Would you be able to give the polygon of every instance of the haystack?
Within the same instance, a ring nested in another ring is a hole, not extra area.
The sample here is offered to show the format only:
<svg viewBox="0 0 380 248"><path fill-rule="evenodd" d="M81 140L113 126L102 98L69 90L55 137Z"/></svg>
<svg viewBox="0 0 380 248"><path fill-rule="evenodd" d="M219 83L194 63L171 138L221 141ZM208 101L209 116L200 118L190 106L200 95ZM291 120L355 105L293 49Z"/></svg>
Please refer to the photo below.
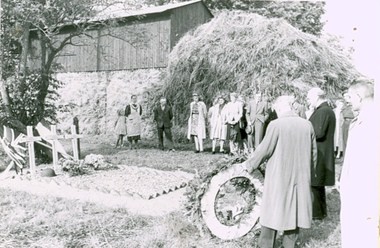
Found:
<svg viewBox="0 0 380 248"><path fill-rule="evenodd" d="M226 12L220 14L212 20L184 36L172 50L169 60L168 72L164 89L165 95L171 100L180 124L184 124L188 111L188 105L191 100L191 92L196 91L203 95L205 103L210 106L214 98L219 94L234 91L243 94L258 91L263 92L272 98L284 93L294 93L303 98L307 90L313 86L319 86L326 90L332 95L340 93L359 75L345 54L331 45L325 40L298 30L282 19L269 19L255 14L239 12Z"/></svg>

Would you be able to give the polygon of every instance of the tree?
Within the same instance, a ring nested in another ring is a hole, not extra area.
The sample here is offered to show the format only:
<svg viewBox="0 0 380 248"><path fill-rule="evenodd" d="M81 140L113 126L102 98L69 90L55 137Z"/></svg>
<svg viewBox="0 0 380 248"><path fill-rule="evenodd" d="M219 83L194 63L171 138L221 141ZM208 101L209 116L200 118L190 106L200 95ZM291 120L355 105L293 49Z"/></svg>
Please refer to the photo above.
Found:
<svg viewBox="0 0 380 248"><path fill-rule="evenodd" d="M224 10L239 10L256 13L271 18L283 18L291 24L304 32L319 35L323 27L323 23L321 21L321 17L324 12L325 3L321 1L272 1L250 0L203 0L206 5L215 13ZM163 5L172 2L171 0L145 0L145 4ZM179 2L185 2L189 0L179 0Z"/></svg>
<svg viewBox="0 0 380 248"><path fill-rule="evenodd" d="M58 98L56 91L61 84L52 77L59 65L55 64L55 59L64 48L69 45L76 45L74 41L75 37L88 35L87 30L93 28L94 25L107 27L113 25L110 21L93 21L94 16L111 5L105 0L99 0L95 2L91 0L2 0L1 31L1 90L2 109L0 117L0 121L22 131L26 125L33 125L45 118L54 120L56 110L53 102ZM37 43L39 53L37 66L30 67L30 56L35 48L31 46L32 37ZM62 37L62 30L68 25L75 25L75 30Z"/></svg>
<svg viewBox="0 0 380 248"><path fill-rule="evenodd" d="M249 10L255 13L271 18L282 18L289 22L290 24L304 32L316 35L320 35L323 27L323 23L321 21L321 17L325 11L324 9L325 3L321 1L317 1L313 2L309 1L255 1L253 5L250 6Z"/></svg>

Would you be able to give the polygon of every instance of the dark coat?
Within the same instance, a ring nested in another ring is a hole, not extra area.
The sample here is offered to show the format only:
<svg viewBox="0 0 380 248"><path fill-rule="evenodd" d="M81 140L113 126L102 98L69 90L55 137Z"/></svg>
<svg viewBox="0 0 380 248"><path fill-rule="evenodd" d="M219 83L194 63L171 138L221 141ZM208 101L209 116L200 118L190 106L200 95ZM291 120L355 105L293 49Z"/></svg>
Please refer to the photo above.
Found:
<svg viewBox="0 0 380 248"><path fill-rule="evenodd" d="M267 128L270 122L278 118L278 117L275 110L271 108L269 108L268 111L268 117L265 122L264 125L264 133L263 135L265 136Z"/></svg>
<svg viewBox="0 0 380 248"><path fill-rule="evenodd" d="M332 109L328 104L329 103L323 102L313 113L309 119L313 126L316 138L317 143L318 153L317 165L315 169L312 173L311 182L312 186L333 186L335 183L335 171L334 140L334 136L336 121L335 115Z"/></svg>
<svg viewBox="0 0 380 248"><path fill-rule="evenodd" d="M172 121L173 115L172 110L170 106L166 105L163 111L160 105L160 103L154 110L154 120L156 123L158 128L171 128L172 126L171 119Z"/></svg>

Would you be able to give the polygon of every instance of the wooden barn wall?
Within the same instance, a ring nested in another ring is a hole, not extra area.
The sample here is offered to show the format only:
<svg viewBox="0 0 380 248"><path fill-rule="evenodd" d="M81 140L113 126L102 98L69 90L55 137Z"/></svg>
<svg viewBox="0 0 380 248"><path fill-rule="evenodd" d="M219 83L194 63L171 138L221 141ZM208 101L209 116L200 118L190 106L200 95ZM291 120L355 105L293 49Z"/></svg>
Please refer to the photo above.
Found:
<svg viewBox="0 0 380 248"><path fill-rule="evenodd" d="M139 69L154 68L162 68L167 66L168 58L170 51L170 19L167 17L154 17L137 23L99 30L92 30L81 36L73 38L72 45L67 45L59 54L55 62L62 66L61 72L77 72L106 71ZM33 47L30 59L30 67L35 68L40 62L39 54L41 54L38 41L33 39L32 44ZM67 34L62 34L56 39L63 39Z"/></svg>
<svg viewBox="0 0 380 248"><path fill-rule="evenodd" d="M173 9L171 16L171 48L173 48L180 38L187 32L192 29L196 28L196 27L209 21L213 17L203 4L199 2L200 3L195 3L182 8Z"/></svg>
<svg viewBox="0 0 380 248"><path fill-rule="evenodd" d="M103 30L100 32L98 56L98 70L102 71L130 69L161 68L167 66L167 62L170 51L170 19L162 19L158 20L147 21L134 25L128 25L115 28L111 30Z"/></svg>
<svg viewBox="0 0 380 248"><path fill-rule="evenodd" d="M63 67L63 71L69 72L84 71L95 71L97 63L96 59L97 57L96 50L97 52L97 44L96 42L98 34L98 30L87 31L85 35L74 37L72 40L73 45L69 45L64 48L60 53L55 61ZM62 34L62 38L64 37Z"/></svg>
<svg viewBox="0 0 380 248"><path fill-rule="evenodd" d="M54 62L58 64L61 69L57 71L67 72L86 71L92 71L96 70L96 66L97 62L96 60L97 54L96 43L98 31L94 30L92 31L87 31L86 35L79 36L77 37L73 37L71 43L74 45L68 45L59 53ZM33 69L39 68L41 61L40 57L41 51L40 42L36 39L32 39L30 52L29 67ZM56 45L57 47L61 40L68 36L67 34L63 34L55 37L56 41Z"/></svg>

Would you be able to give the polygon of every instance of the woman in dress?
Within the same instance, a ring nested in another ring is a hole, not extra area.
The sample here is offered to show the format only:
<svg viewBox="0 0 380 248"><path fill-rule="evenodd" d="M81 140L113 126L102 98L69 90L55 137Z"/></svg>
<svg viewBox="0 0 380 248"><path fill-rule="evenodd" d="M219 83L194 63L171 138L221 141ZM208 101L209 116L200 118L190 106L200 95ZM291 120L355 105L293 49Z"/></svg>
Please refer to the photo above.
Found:
<svg viewBox="0 0 380 248"><path fill-rule="evenodd" d="M125 110L126 119L127 131L127 138L129 142L129 145L130 149L134 149L133 148L137 149L137 144L141 137L141 121L142 109L141 105L137 103L137 96L132 94L131 99L131 104L127 105L126 109Z"/></svg>
<svg viewBox="0 0 380 248"><path fill-rule="evenodd" d="M230 96L230 102L225 106L226 110L226 118L225 120L227 124L227 131L228 129L227 137L229 141L230 150L230 154L234 155L238 153L238 147L239 143L241 140L241 136L239 122L243 115L243 110L242 105L241 103L237 101L237 94L235 93L231 93Z"/></svg>
<svg viewBox="0 0 380 248"><path fill-rule="evenodd" d="M203 141L206 137L206 124L207 110L206 106L204 102L200 101L199 96L197 93L193 93L193 102L191 102L190 107L190 116L188 120L188 134L187 136L189 140L194 139L195 147L195 151L196 153L203 152Z"/></svg>
<svg viewBox="0 0 380 248"><path fill-rule="evenodd" d="M226 139L227 135L227 126L225 123L225 102L224 98L220 96L216 104L210 108L209 112L210 130L210 138L212 141L212 153L215 154L216 146L216 145L219 140L220 149L220 153L224 153L224 143Z"/></svg>
<svg viewBox="0 0 380 248"><path fill-rule="evenodd" d="M123 145L123 139L126 134L126 120L125 113L124 109L119 109L117 112L118 116L116 121L115 122L114 126L115 128L115 132L117 135L118 136L115 148L122 147Z"/></svg>

